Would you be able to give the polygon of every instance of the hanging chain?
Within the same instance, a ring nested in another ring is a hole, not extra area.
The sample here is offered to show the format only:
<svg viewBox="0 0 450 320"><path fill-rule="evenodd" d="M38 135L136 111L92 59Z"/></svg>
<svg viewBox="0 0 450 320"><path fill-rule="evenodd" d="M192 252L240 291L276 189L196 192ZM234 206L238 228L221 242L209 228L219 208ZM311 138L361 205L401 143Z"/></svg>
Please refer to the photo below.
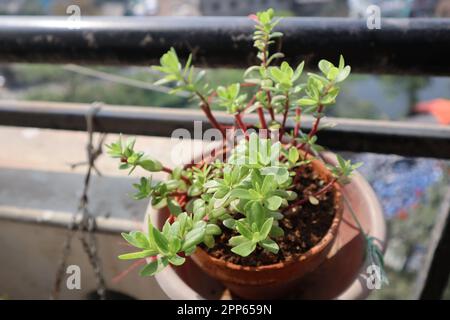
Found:
<svg viewBox="0 0 450 320"><path fill-rule="evenodd" d="M88 209L88 192L93 169L99 175L101 175L95 164L96 159L102 154L102 146L105 140L106 134L101 134L96 148L93 143L94 127L94 119L102 105L98 103L94 103L86 116L87 130L88 134L87 153L88 157L87 161L73 164L70 166L74 168L80 165L86 165L88 166L84 181L83 191L79 203L78 210L72 216L71 222L69 223L67 236L65 240L61 257L55 279L51 299L58 299L63 278L66 269L68 256L71 250L72 240L77 231L81 233L79 239L93 269L96 282L97 293L100 299L105 300L105 282L103 277L101 263L99 258L95 234L96 226L96 221L95 216L90 213ZM78 215L81 214L81 219L77 220Z"/></svg>

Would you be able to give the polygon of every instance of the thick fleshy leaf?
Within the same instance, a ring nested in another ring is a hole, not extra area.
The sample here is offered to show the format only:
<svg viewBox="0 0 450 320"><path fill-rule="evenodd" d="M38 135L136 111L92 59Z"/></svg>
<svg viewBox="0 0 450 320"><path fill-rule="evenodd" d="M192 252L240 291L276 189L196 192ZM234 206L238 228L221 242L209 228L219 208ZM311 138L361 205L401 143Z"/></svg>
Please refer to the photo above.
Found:
<svg viewBox="0 0 450 320"><path fill-rule="evenodd" d="M166 257L158 257L158 258L154 260L145 266L141 269L140 274L142 276L152 276L161 271L170 263Z"/></svg>
<svg viewBox="0 0 450 320"><path fill-rule="evenodd" d="M253 242L249 240L242 243L237 246L232 248L231 251L243 257L245 257L249 255L254 251L256 247L256 243Z"/></svg>
<svg viewBox="0 0 450 320"><path fill-rule="evenodd" d="M171 264L176 266L180 266L180 265L184 264L185 260L185 258L183 257L177 256L179 255L175 255L173 256L168 259Z"/></svg>
<svg viewBox="0 0 450 320"><path fill-rule="evenodd" d="M156 255L158 252L154 250L142 250L144 251L129 253L123 254L118 256L119 259L123 260L127 260L144 258Z"/></svg>
<svg viewBox="0 0 450 320"><path fill-rule="evenodd" d="M269 219L265 221L261 229L260 230L261 239L266 239L269 234L273 224L273 218L269 218Z"/></svg>
<svg viewBox="0 0 450 320"><path fill-rule="evenodd" d="M260 241L259 244L265 249L272 253L277 254L279 250L279 247L277 243L271 239L267 238L267 239Z"/></svg>
<svg viewBox="0 0 450 320"><path fill-rule="evenodd" d="M272 211L274 211L278 210L282 203L282 198L278 196L272 196L265 200L268 209Z"/></svg>

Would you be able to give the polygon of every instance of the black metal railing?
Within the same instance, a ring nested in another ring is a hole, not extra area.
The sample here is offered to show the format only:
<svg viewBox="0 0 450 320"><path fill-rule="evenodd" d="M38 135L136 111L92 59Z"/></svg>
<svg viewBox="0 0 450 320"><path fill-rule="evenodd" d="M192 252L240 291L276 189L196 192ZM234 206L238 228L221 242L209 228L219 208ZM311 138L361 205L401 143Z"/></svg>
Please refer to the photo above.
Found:
<svg viewBox="0 0 450 320"><path fill-rule="evenodd" d="M242 67L251 64L255 58L252 48L252 22L244 18L221 18L215 17L193 18L83 18L78 25L69 22L66 17L1 17L0 22L0 62L29 62L98 64L146 65L156 63L161 54L173 45L182 56L194 51L196 65L206 67ZM382 19L381 30L369 30L364 20L309 18L287 18L278 27L285 35L283 42L283 51L291 62L305 60L311 66L321 58L327 58L334 61L341 52L356 72L438 75L450 75L450 19ZM339 125L321 132L321 142L332 149L362 152L393 153L401 155L450 159L450 127L412 123L342 119L331 119ZM193 120L205 120L199 111L155 108L117 108L105 106L96 116L96 129L105 132L120 132L132 134L167 136L176 128L193 129ZM85 130L85 116L89 105L37 102L23 102L1 101L0 106L0 125L76 130ZM448 235L450 228L450 202L447 196L432 238L426 265L420 277L416 296L425 299L441 297L450 272L450 239ZM220 113L217 120L226 123L231 119ZM307 119L304 125L306 129L311 128L311 121Z"/></svg>
<svg viewBox="0 0 450 320"><path fill-rule="evenodd" d="M368 152L416 157L426 157L446 159L450 159L450 126L444 126L412 122L370 120L334 118L328 117L323 121L336 125L319 132L321 144L333 150L360 152ZM212 128L201 110L146 107L133 107L121 108L117 106L104 106L96 115L95 121L97 130L102 132L169 137L175 129L181 128L188 129L194 139L194 121L202 121L203 130ZM88 104L58 103L52 102L0 101L0 125L86 131L85 117L90 105ZM223 112L214 112L218 121L225 124L233 124L233 118ZM312 118L305 116L302 123L302 127L306 133L312 128ZM257 117L248 114L245 121L251 124L257 122ZM293 125L288 122L288 127Z"/></svg>
<svg viewBox="0 0 450 320"><path fill-rule="evenodd" d="M0 22L0 62L35 62L58 63L147 65L157 63L161 55L171 46L175 47L182 57L194 51L196 65L212 67L222 66L243 67L250 65L255 59L255 51L252 46L253 22L246 18L231 17L147 18L131 18L83 17L79 23L70 22L67 17L1 17ZM450 55L450 19L381 19L381 29L368 29L366 21L344 18L285 18L277 28L284 33L282 48L288 61L294 63L305 59L307 66L316 65L317 60L325 58L335 62L342 53L355 72L450 75L450 67L448 59Z"/></svg>

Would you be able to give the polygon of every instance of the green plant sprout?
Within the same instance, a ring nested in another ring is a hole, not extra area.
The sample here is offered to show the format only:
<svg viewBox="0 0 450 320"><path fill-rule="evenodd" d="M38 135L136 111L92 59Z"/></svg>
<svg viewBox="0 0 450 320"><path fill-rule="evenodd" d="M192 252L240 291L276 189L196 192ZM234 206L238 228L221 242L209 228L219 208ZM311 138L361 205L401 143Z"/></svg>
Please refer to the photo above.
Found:
<svg viewBox="0 0 450 320"><path fill-rule="evenodd" d="M151 177L142 177L136 187L135 199L151 198L151 205L157 209L168 208L171 214L160 231L148 220L148 232L135 231L122 234L125 240L140 251L120 255L119 259L141 259L146 258L150 261L141 271L141 275L154 275L170 264L178 266L202 244L210 248L215 246L215 237L222 233L222 228L230 228L237 234L229 239L230 251L242 257L248 256L258 247L273 253L280 251L276 240L285 234L279 223L287 209L308 202L316 206L321 200L321 195L332 188L335 183L347 184L352 173L360 164L354 164L338 156L338 166L327 165L333 178L318 191L312 194L298 194L293 191L295 177L299 168L309 164L323 148L317 144L317 133L322 129L320 125L325 109L334 104L339 92L339 84L349 76L350 70L341 55L337 66L326 60L319 61L320 74L306 73L306 80L302 81L304 61L293 67L283 60L277 67L270 64L283 58L282 52L270 53L270 48L283 34L274 30L280 20L275 18L272 8L252 16L256 23L253 37L259 63L247 69L243 74L244 82L211 89L203 81L204 71L199 72L193 67L191 54L183 67L173 47L160 58L160 66L152 67L161 73L163 77L156 84L170 83L173 87L172 92L184 91L190 93L198 102L212 126L218 130L224 138L223 147L227 157L222 161L215 159L172 169L165 167L158 161L150 158L142 152L134 151L135 143L133 139L124 142L122 138L108 146L110 156L120 159L120 169L132 171L138 167L150 172L166 172L169 176L167 180L153 183ZM213 104L225 110L236 120L233 129L242 131L246 137L235 146L230 146L226 139L227 128L218 122L211 110ZM311 114L316 120L308 134L301 130L301 117L305 114ZM276 138L270 137L263 138L250 129L267 130L280 133ZM244 117L250 113L256 113L259 121L257 125L245 124ZM289 118L294 124L294 130L288 130L286 124Z"/></svg>

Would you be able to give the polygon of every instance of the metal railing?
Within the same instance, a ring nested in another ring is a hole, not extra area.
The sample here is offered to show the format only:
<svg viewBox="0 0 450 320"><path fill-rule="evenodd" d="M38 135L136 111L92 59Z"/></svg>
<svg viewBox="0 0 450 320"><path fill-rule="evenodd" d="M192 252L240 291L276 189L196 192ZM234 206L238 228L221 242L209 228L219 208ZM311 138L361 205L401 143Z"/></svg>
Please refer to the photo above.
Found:
<svg viewBox="0 0 450 320"><path fill-rule="evenodd" d="M172 45L182 57L193 51L196 65L206 67L245 67L255 62L255 51L252 46L253 22L247 18L229 17L192 17L186 18L176 17L133 18L83 17L79 23L69 22L67 17L0 17L0 62L37 62L60 63L148 65L157 63L160 57ZM381 30L371 30L367 28L366 21L343 18L285 18L277 28L284 33L282 48L287 60L295 64L304 59L307 66L316 65L319 59L337 60L340 54L344 55L355 72L450 75L450 67L448 59L450 55L450 19L381 19Z"/></svg>
<svg viewBox="0 0 450 320"><path fill-rule="evenodd" d="M251 36L253 26L249 19L208 17L200 18L85 18L73 29L66 17L1 17L0 22L0 62L27 62L141 65L156 63L162 53L172 46L183 56L192 50L196 65L206 67L240 67L250 65L255 59ZM348 62L356 72L441 75L450 75L450 19L383 19L381 30L368 30L365 21L348 19L287 18L278 27L285 35L283 42L283 51L292 63L304 60L311 66L321 58L327 58L334 61L339 54L344 54ZM450 159L450 127L412 123L342 119L330 119L339 125L320 133L322 143L332 149L362 152L391 153L402 155ZM199 111L155 108L126 108L104 107L96 116L96 127L98 131L148 135L167 136L177 127L193 130L193 120L206 120ZM86 130L85 116L88 105L75 104L1 101L0 106L0 125L75 130ZM421 275L416 297L425 299L441 297L450 272L450 240L448 234L450 227L450 202L446 197L438 223L434 231L425 268ZM224 114L218 114L219 122L229 123L230 119ZM306 130L311 127L311 119L306 119L304 126Z"/></svg>

